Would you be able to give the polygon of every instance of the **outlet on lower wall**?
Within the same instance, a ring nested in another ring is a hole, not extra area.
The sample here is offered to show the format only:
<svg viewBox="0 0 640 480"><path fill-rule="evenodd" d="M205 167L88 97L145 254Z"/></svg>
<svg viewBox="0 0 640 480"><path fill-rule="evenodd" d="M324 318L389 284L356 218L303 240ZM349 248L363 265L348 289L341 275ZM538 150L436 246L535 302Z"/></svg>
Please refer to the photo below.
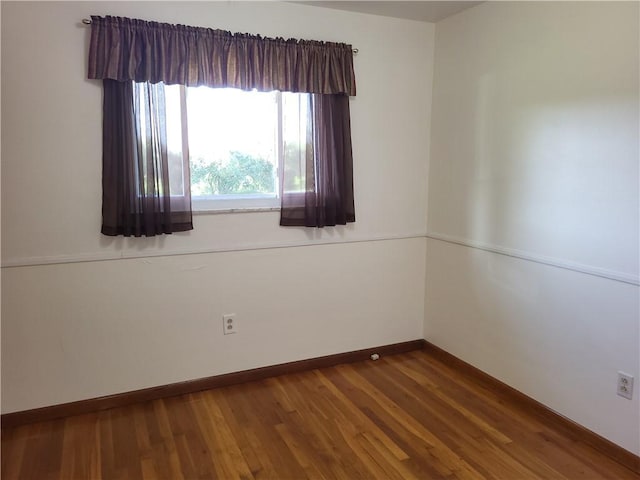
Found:
<svg viewBox="0 0 640 480"><path fill-rule="evenodd" d="M628 399L632 399L633 389L634 377L630 375L620 371L618 373L617 394Z"/></svg>
<svg viewBox="0 0 640 480"><path fill-rule="evenodd" d="M224 314L223 317L223 330L225 335L238 333L237 327L237 323L236 314Z"/></svg>

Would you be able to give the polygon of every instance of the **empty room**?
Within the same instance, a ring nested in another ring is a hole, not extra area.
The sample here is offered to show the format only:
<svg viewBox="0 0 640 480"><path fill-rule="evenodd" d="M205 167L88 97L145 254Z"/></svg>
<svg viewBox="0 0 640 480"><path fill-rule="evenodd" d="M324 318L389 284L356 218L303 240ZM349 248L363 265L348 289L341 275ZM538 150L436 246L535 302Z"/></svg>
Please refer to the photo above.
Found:
<svg viewBox="0 0 640 480"><path fill-rule="evenodd" d="M538 479L640 479L640 46L640 1L412 1L192 1L1 1L1 473L3 479Z"/></svg>

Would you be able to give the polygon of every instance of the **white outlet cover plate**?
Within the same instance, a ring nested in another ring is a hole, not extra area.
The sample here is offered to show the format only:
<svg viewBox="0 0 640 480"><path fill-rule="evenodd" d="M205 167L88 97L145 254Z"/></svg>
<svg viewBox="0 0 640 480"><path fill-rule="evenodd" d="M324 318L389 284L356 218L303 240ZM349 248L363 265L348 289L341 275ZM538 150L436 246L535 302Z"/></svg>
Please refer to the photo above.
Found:
<svg viewBox="0 0 640 480"><path fill-rule="evenodd" d="M633 394L633 390L634 378L633 376L620 371L619 370L618 375L617 394L628 399L632 399Z"/></svg>
<svg viewBox="0 0 640 480"><path fill-rule="evenodd" d="M224 314L223 317L223 331L225 335L233 334L237 333L237 325L236 314Z"/></svg>

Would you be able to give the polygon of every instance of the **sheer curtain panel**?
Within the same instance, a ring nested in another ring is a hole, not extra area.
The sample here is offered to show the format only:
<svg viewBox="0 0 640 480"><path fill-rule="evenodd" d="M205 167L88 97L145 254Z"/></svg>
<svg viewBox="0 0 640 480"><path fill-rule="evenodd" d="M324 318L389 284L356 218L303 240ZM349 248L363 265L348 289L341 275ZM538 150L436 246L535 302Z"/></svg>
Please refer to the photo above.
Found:
<svg viewBox="0 0 640 480"><path fill-rule="evenodd" d="M190 196L188 183L171 181L169 173L164 93L162 84L123 82L104 80L103 128L103 216L102 233L111 236L152 236L193 229ZM184 161L183 172L177 174L181 179L189 177L188 163Z"/></svg>
<svg viewBox="0 0 640 480"><path fill-rule="evenodd" d="M311 129L308 133L307 148L313 155L302 155L302 172L284 168L284 184L287 185L287 175L298 175L305 179L304 193L283 191L280 226L293 226L320 227L340 225L355 221L353 185L353 166L350 127L349 98L345 95L321 95L313 94L311 98Z"/></svg>

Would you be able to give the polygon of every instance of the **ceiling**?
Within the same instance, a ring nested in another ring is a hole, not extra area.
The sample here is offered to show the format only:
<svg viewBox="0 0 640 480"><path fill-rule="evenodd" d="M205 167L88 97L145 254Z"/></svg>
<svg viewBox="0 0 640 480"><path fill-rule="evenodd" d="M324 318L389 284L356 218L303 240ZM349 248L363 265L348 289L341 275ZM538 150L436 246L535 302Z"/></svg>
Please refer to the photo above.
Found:
<svg viewBox="0 0 640 480"><path fill-rule="evenodd" d="M436 22L461 11L484 2L480 1L466 1L450 0L448 1L297 1L292 3L297 3L335 9L399 18L428 22Z"/></svg>

